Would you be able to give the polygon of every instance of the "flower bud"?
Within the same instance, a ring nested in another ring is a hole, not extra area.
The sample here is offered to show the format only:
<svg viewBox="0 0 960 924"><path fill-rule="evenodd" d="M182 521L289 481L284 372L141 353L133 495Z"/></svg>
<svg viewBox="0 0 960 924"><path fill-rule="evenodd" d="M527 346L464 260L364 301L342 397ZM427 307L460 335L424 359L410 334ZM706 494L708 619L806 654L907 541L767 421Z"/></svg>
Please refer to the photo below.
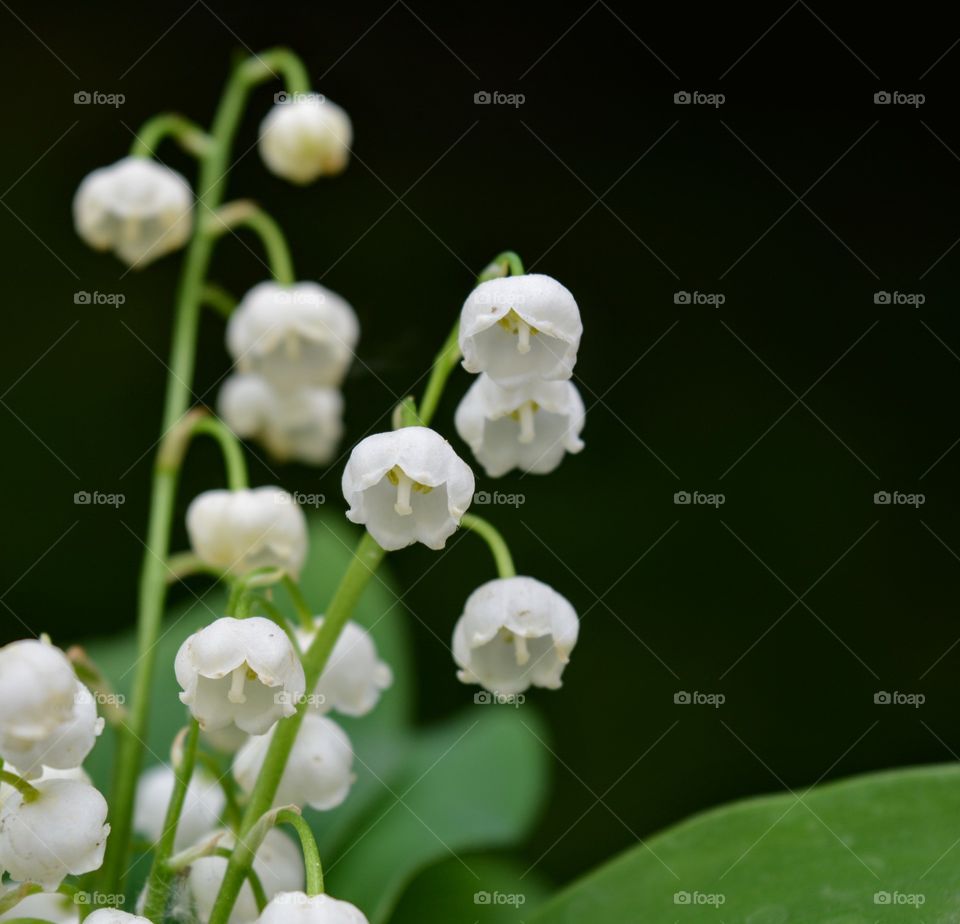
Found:
<svg viewBox="0 0 960 924"><path fill-rule="evenodd" d="M221 824L220 817L225 807L226 799L220 783L203 770L198 769L193 774L187 789L176 833L174 850L179 851L194 844ZM158 764L143 772L138 781L135 799L133 823L134 830L153 842L158 842L164 831L168 804L175 785L175 773L170 767Z"/></svg>
<svg viewBox="0 0 960 924"><path fill-rule="evenodd" d="M307 896L303 891L280 893L274 896L261 913L258 924L369 924L368 919L357 907L348 902L335 899L326 894Z"/></svg>
<svg viewBox="0 0 960 924"><path fill-rule="evenodd" d="M153 924L147 918L126 912L114 907L104 907L94 911L84 920L90 924Z"/></svg>
<svg viewBox="0 0 960 924"><path fill-rule="evenodd" d="M74 198L73 211L77 233L93 249L113 252L131 267L141 268L156 259L183 246L191 234L193 192L183 176L149 158L128 156L113 164L93 171L81 183Z"/></svg>
<svg viewBox="0 0 960 924"><path fill-rule="evenodd" d="M346 515L353 522L365 526L381 547L389 551L400 549L419 541L435 550L442 549L459 524L460 519L469 506L474 492L475 482L471 469L438 433L425 427L407 427L397 430L373 435L361 441L353 450L342 477L342 491L350 507Z"/></svg>
<svg viewBox="0 0 960 924"><path fill-rule="evenodd" d="M347 164L353 137L352 124L345 111L335 104L321 97L306 97L277 103L261 123L259 145L261 155L268 169L276 175L296 184L307 185L323 175L334 175L343 171Z"/></svg>

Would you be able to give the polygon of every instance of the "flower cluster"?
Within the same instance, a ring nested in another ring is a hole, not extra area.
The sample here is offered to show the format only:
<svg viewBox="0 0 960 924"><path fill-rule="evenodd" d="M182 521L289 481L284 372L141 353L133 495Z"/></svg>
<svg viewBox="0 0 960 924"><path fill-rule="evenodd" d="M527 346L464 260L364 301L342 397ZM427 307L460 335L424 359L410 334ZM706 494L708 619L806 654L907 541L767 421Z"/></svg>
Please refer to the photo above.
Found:
<svg viewBox="0 0 960 924"><path fill-rule="evenodd" d="M315 283L302 282L286 287L274 282L263 282L250 289L230 318L225 339L237 371L224 384L219 397L219 413L238 436L259 440L278 460L294 460L316 465L330 461L342 435L343 403L339 388L349 367L359 336L359 325L353 308L339 295Z"/></svg>
<svg viewBox="0 0 960 924"><path fill-rule="evenodd" d="M538 274L524 274L488 280L475 287L460 312L459 343L465 370L481 374L457 408L455 426L462 439L468 444L490 477L498 477L515 468L538 475L551 472L559 465L565 453L577 453L584 447L580 437L586 412L581 396L571 380L582 332L579 309L570 291L551 277Z"/></svg>
<svg viewBox="0 0 960 924"><path fill-rule="evenodd" d="M68 874L82 874L98 868L102 862L110 826L106 824L107 802L84 775L81 766L103 728L92 693L77 678L72 665L64 653L45 639L17 641L0 648L0 757L4 762L3 785L0 794L0 875L5 871L14 881L37 883L52 892Z"/></svg>

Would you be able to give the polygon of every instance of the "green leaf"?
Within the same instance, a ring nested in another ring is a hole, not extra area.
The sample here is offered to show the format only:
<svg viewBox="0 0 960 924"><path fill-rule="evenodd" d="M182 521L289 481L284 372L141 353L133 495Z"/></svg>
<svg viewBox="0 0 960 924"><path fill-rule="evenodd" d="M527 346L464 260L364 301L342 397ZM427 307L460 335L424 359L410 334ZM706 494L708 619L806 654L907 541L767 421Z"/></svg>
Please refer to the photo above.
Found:
<svg viewBox="0 0 960 924"><path fill-rule="evenodd" d="M529 831L545 799L548 763L542 741L546 732L530 706L519 709L484 704L443 726L423 733L404 762L402 774L383 787L383 796L324 871L332 894L356 903L374 924L385 922L407 884L417 873L446 857L464 866L477 892L483 884L462 858L466 853L514 844Z"/></svg>
<svg viewBox="0 0 960 924"><path fill-rule="evenodd" d="M960 920L960 845L957 822L960 812L960 769L955 764L871 774L797 793L746 800L700 815L631 849L561 893L529 919L529 924L595 924L716 922L849 924L910 921L943 922Z"/></svg>
<svg viewBox="0 0 960 924"><path fill-rule="evenodd" d="M519 924L544 902L550 891L549 885L535 872L525 873L528 864L508 858L485 855L466 855L463 860L449 859L436 864L418 875L406 890L389 920L391 924L421 924L425 921L441 921L448 924Z"/></svg>

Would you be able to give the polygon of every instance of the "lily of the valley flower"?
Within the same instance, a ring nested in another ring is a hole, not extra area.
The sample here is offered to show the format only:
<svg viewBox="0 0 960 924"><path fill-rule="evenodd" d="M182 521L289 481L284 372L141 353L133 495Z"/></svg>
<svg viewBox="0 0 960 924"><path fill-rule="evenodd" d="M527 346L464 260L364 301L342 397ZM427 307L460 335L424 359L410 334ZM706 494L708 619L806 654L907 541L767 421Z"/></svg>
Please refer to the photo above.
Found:
<svg viewBox="0 0 960 924"><path fill-rule="evenodd" d="M189 637L178 651L174 666L177 680L183 690L179 697L203 728L214 730L234 724L243 731L256 735L264 735L278 719L292 715L305 689L304 673L298 656L289 638L277 624L263 617L252 617L241 620L230 617L222 617Z"/></svg>
<svg viewBox="0 0 960 924"><path fill-rule="evenodd" d="M369 924L368 919L357 907L348 902L335 899L326 894L321 894L309 896L302 891L281 893L274 896L261 913L258 924Z"/></svg>
<svg viewBox="0 0 960 924"><path fill-rule="evenodd" d="M351 306L337 294L315 283L302 282L286 287L273 282L262 282L248 291L230 318L227 328L227 346L239 371L259 374L281 389L339 386L351 361L359 336L359 323Z"/></svg>
<svg viewBox="0 0 960 924"><path fill-rule="evenodd" d="M268 831L256 853L252 865L259 878L268 899L279 893L303 889L305 877L302 856L296 843L281 831L273 828ZM228 860L220 856L207 856L192 862L187 879L187 891L191 899L196 919L203 924L208 921L223 879ZM258 917L257 903L249 883L245 880L228 919L228 924L252 924ZM225 834L218 844L229 849L235 845L233 835Z"/></svg>
<svg viewBox="0 0 960 924"><path fill-rule="evenodd" d="M516 576L489 581L470 594L453 634L453 655L459 668L458 677L462 682L480 684L492 692L509 695L522 692L532 685L552 689L561 687L561 676L577 639L579 626L576 612L566 599L547 585L531 577Z"/></svg>
<svg viewBox="0 0 960 924"><path fill-rule="evenodd" d="M512 387L529 380L562 380L571 378L582 333L582 324L578 307L571 293L552 277L539 274L528 274L493 279L483 282L471 292L461 311L459 342L465 370L475 373L485 372L502 387Z"/></svg>
<svg viewBox="0 0 960 924"><path fill-rule="evenodd" d="M31 779L40 775L45 767L60 771L71 770L80 766L93 747L104 726L104 719L98 716L96 703L92 694L85 685L74 679L74 705L69 717L57 726L46 737L30 742L21 742L17 748L9 741L4 755L18 770L21 776Z"/></svg>
<svg viewBox="0 0 960 924"><path fill-rule="evenodd" d="M389 551L400 549L419 541L435 550L442 549L457 527L473 496L475 483L471 469L438 433L425 427L407 427L397 430L373 435L363 440L353 449L342 478L342 491L350 507L346 515L353 522L365 526L381 547Z"/></svg>
<svg viewBox="0 0 960 924"><path fill-rule="evenodd" d="M26 639L13 642L0 648L0 757L16 766L27 751L45 741L73 717L78 679L65 653L45 640Z"/></svg>
<svg viewBox="0 0 960 924"><path fill-rule="evenodd" d="M39 892L28 895L22 899L12 908L0 915L0 922L16 919L30 919L43 921L52 924L78 924L79 920L80 907L71 897L58 892ZM5 895L0 891L0 901Z"/></svg>
<svg viewBox="0 0 960 924"><path fill-rule="evenodd" d="M220 415L237 436L259 440L278 461L297 461L313 465L320 465L330 461L334 455L343 433L343 399L340 392L332 388L304 388L288 391L275 388L265 377L252 374L238 374L227 378L221 390L218 401Z"/></svg>
<svg viewBox="0 0 960 924"><path fill-rule="evenodd" d="M353 133L351 121L342 108L320 96L306 96L278 102L261 122L259 144L261 156L269 170L278 176L300 185L309 184L321 176L338 174L344 170L348 162Z"/></svg>
<svg viewBox="0 0 960 924"><path fill-rule="evenodd" d="M213 490L202 493L192 501L187 511L186 524L193 550L206 564L238 575L264 567L280 568L296 576L304 563L307 551L307 529L305 517L291 495L277 487L262 487L248 490Z"/></svg>
<svg viewBox="0 0 960 924"><path fill-rule="evenodd" d="M372 636L354 621L345 624L337 640L311 698L307 701L316 712L324 713L333 710L352 717L360 717L371 711L377 703L381 695L392 683L392 672L389 666L379 659ZM301 651L307 651L324 621L322 616L314 619L314 631L296 630Z"/></svg>
<svg viewBox="0 0 960 924"><path fill-rule="evenodd" d="M114 252L121 260L134 267L142 267L162 256L183 246L191 234L193 193L183 176L149 158L128 156L113 164L93 171L81 183L72 202L76 231L88 245L97 250Z"/></svg>
<svg viewBox="0 0 960 924"><path fill-rule="evenodd" d="M333 721L310 711L304 718L279 784L274 800L276 806L293 803L300 806L307 805L322 811L333 809L345 801L355 777L352 771L353 753L349 738ZM256 783L272 739L273 730L268 734L250 738L238 752L233 763L233 774L242 789L249 793Z"/></svg>
<svg viewBox="0 0 960 924"><path fill-rule="evenodd" d="M111 907L107 907L98 909L90 914L84 921L94 924L153 924L150 920L142 916L123 911L117 908Z"/></svg>
<svg viewBox="0 0 960 924"><path fill-rule="evenodd" d="M220 826L220 817L225 807L226 797L219 782L203 770L197 769L190 779L176 833L174 849L181 850L195 843ZM133 825L135 830L153 842L158 842L164 831L167 807L175 785L175 773L169 766L155 765L144 772L138 781L135 799Z"/></svg>
<svg viewBox="0 0 960 924"><path fill-rule="evenodd" d="M18 790L8 796L0 807L0 869L5 869L13 880L39 883L47 891L54 891L68 874L78 875L98 869L102 863L110 826L106 824L107 802L94 787L83 782L67 779L48 779L35 784L38 795L28 802Z"/></svg>
<svg viewBox="0 0 960 924"><path fill-rule="evenodd" d="M490 477L499 477L514 468L536 474L546 474L557 468L566 452L577 453L585 446L579 436L585 422L585 408L577 388L569 381L531 381L506 390L486 375L481 375L469 389L456 411L455 424L458 433L470 447Z"/></svg>

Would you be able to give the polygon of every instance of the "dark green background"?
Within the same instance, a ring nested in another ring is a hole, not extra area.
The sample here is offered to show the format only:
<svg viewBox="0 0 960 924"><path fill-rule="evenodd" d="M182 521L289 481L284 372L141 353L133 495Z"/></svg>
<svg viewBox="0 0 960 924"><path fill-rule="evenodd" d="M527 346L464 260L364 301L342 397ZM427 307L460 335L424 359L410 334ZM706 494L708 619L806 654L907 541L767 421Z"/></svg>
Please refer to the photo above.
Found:
<svg viewBox="0 0 960 924"><path fill-rule="evenodd" d="M579 300L586 331L575 376L589 409L585 451L552 476L480 480L480 488L524 493L523 507L484 510L508 536L521 570L551 582L585 617L563 691L531 695L549 716L557 755L551 806L526 854L561 881L691 812L734 798L868 770L955 757L960 524L956 512L960 331L955 310L960 167L955 95L960 55L940 7L689 7L649 12L621 2L560 6L383 4L32 4L16 0L0 11L4 141L0 148L0 251L3 255L3 639L46 630L61 644L131 626L178 257L126 276L119 262L86 250L71 230L70 199L82 175L126 152L133 128L162 108L208 120L234 52L286 42L305 57L317 88L351 112L357 154L344 177L299 190L267 174L252 144L274 88L257 91L239 140L230 193L257 198L287 229L300 275L326 283L354 304L364 327L359 356L346 387L348 443L376 427L427 366L484 262L506 246L566 284ZM392 556L416 638L423 720L450 714L472 700L456 680L446 643L465 596L493 570L481 544L459 535L442 557L419 548ZM195 393L210 402L228 365L218 318L204 319ZM237 240L222 242L213 275L237 293L263 278L263 268ZM279 471L285 487L324 494L338 510L340 465L325 475L298 466ZM192 453L178 508L222 477L212 448ZM673 493L683 489L726 494L721 510L675 506ZM923 491L922 509L874 506L876 490ZM125 493L122 509L74 506L78 490ZM927 94L920 110L872 104L882 89ZM726 93L721 109L672 104L681 89ZM525 93L522 108L473 105L477 90ZM723 308L674 305L676 290L724 293ZM674 705L678 690L725 694L722 709ZM126 94L122 108L73 105L77 90ZM436 426L451 436L452 411L469 378L454 376ZM875 290L924 293L924 306L874 306ZM925 694L921 709L873 704L879 690ZM123 293L124 307L74 305L78 290ZM162 158L192 176L190 161L168 146ZM266 467L253 465L256 483L275 480Z"/></svg>

